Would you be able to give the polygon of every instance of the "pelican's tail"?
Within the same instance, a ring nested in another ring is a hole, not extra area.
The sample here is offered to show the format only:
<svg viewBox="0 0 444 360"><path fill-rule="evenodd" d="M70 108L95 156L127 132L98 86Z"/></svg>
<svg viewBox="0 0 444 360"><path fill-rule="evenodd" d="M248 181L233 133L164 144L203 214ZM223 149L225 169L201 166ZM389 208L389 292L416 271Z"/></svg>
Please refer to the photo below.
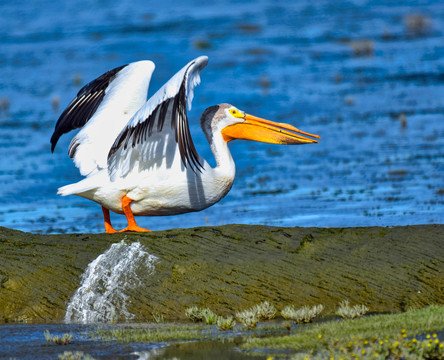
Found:
<svg viewBox="0 0 444 360"><path fill-rule="evenodd" d="M76 183L64 186L59 188L57 194L64 196L71 195L80 195L86 192L96 189L100 186L101 182L100 180L100 176L95 175L95 176L86 177L86 178ZM106 171L105 174L106 176Z"/></svg>
<svg viewBox="0 0 444 360"><path fill-rule="evenodd" d="M82 181L80 181L80 182L64 186L59 188L57 192L57 194L62 195L60 196L74 195L78 195L92 189L94 187L85 187L81 185Z"/></svg>

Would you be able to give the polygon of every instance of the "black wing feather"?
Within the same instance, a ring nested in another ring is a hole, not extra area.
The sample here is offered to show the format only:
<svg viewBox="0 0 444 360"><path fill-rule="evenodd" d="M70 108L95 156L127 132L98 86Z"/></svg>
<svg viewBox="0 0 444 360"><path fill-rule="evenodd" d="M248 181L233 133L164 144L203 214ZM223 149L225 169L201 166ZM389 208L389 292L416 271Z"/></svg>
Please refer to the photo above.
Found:
<svg viewBox="0 0 444 360"><path fill-rule="evenodd" d="M54 152L54 150L59 138L64 134L74 129L84 126L94 114L104 98L106 89L115 78L118 72L128 65L123 65L107 72L89 83L82 88L61 115L56 124L54 132L51 138L51 152Z"/></svg>
<svg viewBox="0 0 444 360"><path fill-rule="evenodd" d="M189 130L188 119L186 109L187 100L186 91L186 84L188 69L185 74L178 92L175 97L166 100L156 106L156 107L146 119L133 127L127 127L117 138L110 150L108 155L108 159L117 151L122 144L125 150L131 144L133 148L137 144L145 141L152 133L154 129L156 120L157 120L157 132L162 131L169 106L172 104L171 126L175 131L175 139L178 144L182 161L185 166L190 166L195 173L197 171L202 172L203 166L199 160L199 156L195 147ZM155 114L159 114L157 118ZM193 62L190 67L195 63Z"/></svg>

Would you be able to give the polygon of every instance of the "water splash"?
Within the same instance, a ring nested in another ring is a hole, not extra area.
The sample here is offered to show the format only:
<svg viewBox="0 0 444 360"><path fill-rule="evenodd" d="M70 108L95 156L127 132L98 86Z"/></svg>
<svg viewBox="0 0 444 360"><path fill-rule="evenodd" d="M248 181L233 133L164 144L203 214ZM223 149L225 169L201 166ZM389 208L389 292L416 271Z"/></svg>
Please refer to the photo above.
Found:
<svg viewBox="0 0 444 360"><path fill-rule="evenodd" d="M138 273L154 273L157 258L144 250L142 245L138 242L126 244L123 240L119 243L112 244L110 248L90 263L82 277L81 283L68 304L65 316L65 322L95 323L100 322L111 322L119 319L130 320L134 318L134 314L130 313L127 308L129 298L128 291L142 285Z"/></svg>

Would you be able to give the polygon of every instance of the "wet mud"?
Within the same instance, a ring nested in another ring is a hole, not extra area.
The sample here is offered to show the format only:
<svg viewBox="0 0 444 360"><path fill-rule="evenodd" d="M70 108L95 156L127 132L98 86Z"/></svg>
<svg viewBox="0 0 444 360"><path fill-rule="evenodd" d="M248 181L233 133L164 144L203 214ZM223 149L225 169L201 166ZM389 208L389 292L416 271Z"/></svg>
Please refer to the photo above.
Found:
<svg viewBox="0 0 444 360"><path fill-rule="evenodd" d="M153 321L153 316L163 316L165 320L180 320L185 318L184 309L191 306L208 307L221 315L230 314L266 300L272 302L280 309L289 304L300 305L324 304L326 313L333 312L339 302L346 299L353 303L365 304L374 312L390 312L444 303L444 225L426 225L393 227L327 228L289 228L243 225L218 226L160 231L147 234L77 234L41 235L0 228L0 322L48 321L61 321L64 317L68 301L79 286L81 277L89 263L117 242L139 242L147 252L157 257L154 273L141 269L138 275L141 285L128 292L128 310L135 315L134 322Z"/></svg>

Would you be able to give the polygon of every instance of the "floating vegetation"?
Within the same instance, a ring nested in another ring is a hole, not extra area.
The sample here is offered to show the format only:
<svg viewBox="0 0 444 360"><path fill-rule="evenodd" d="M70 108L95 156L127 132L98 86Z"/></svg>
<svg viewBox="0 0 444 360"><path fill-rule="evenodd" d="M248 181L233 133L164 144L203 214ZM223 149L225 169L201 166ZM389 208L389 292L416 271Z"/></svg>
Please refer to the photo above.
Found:
<svg viewBox="0 0 444 360"><path fill-rule="evenodd" d="M409 14L404 17L404 22L406 29L406 31L410 34L414 36L420 36L424 35L428 32L430 31L431 25L431 19L421 14Z"/></svg>
<svg viewBox="0 0 444 360"><path fill-rule="evenodd" d="M212 48L212 46L211 42L207 40L201 40L203 39L194 41L193 45L196 49L201 50L206 50Z"/></svg>
<svg viewBox="0 0 444 360"><path fill-rule="evenodd" d="M294 320L299 323L308 323L310 322L323 311L324 307L320 304L314 306L310 308L309 306L304 306L296 310L293 305L287 306L281 311L281 315L286 319Z"/></svg>
<svg viewBox="0 0 444 360"><path fill-rule="evenodd" d="M54 95L51 100L52 108L55 113L58 113L59 111L60 100L60 96L56 95Z"/></svg>
<svg viewBox="0 0 444 360"><path fill-rule="evenodd" d="M271 86L271 81L269 77L265 76L261 76L258 82L263 92L263 96L268 96L269 90Z"/></svg>
<svg viewBox="0 0 444 360"><path fill-rule="evenodd" d="M363 304L359 305L350 306L348 300L343 300L339 305L339 307L335 313L345 319L352 319L357 318L363 315L368 312L369 308Z"/></svg>
<svg viewBox="0 0 444 360"><path fill-rule="evenodd" d="M0 100L0 113L3 112L8 113L10 105L10 101L9 98L5 97L1 97Z"/></svg>
<svg viewBox="0 0 444 360"><path fill-rule="evenodd" d="M249 309L239 312L238 311L235 315L236 319L246 327L250 328L254 328L259 320L257 316L257 314L256 309L252 308L254 309Z"/></svg>
<svg viewBox="0 0 444 360"><path fill-rule="evenodd" d="M233 329L236 323L236 322L232 316L229 316L225 317L219 316L217 319L217 325L220 330L229 330Z"/></svg>
<svg viewBox="0 0 444 360"><path fill-rule="evenodd" d="M405 113L400 113L399 116L399 120L401 124L401 126L404 130L407 126L407 119Z"/></svg>
<svg viewBox="0 0 444 360"><path fill-rule="evenodd" d="M250 34L257 33L261 31L261 26L257 24L243 22L243 23L238 24L238 29L239 29L245 34Z"/></svg>
<svg viewBox="0 0 444 360"><path fill-rule="evenodd" d="M361 57L372 56L374 53L374 43L372 40L366 39L359 39L361 40L356 40L350 41L350 43L349 44L353 52L354 57L355 56Z"/></svg>
<svg viewBox="0 0 444 360"><path fill-rule="evenodd" d="M47 343L53 343L59 345L66 345L72 342L73 338L73 335L68 333L61 335L54 335L54 336L48 331L50 330L47 330L43 333Z"/></svg>
<svg viewBox="0 0 444 360"><path fill-rule="evenodd" d="M62 354L59 354L58 357L59 360L95 360L93 357L80 351L72 352L66 351Z"/></svg>
<svg viewBox="0 0 444 360"><path fill-rule="evenodd" d="M265 301L258 305L257 305L253 308L256 312L256 315L259 320L269 320L275 318L277 311L276 307L272 304L267 301Z"/></svg>
<svg viewBox="0 0 444 360"><path fill-rule="evenodd" d="M344 100L346 104L346 105L351 106L355 105L356 102L354 98L353 97L348 95L349 96L345 96Z"/></svg>
<svg viewBox="0 0 444 360"><path fill-rule="evenodd" d="M155 327L145 328L137 328L127 327L115 329L108 329L104 328L96 330L93 335L104 341L115 341L127 343L132 342L162 342L184 340L184 341L193 340L201 340L205 338L205 334L202 333L203 327L202 325L174 325L166 327L159 325Z"/></svg>
<svg viewBox="0 0 444 360"><path fill-rule="evenodd" d="M81 85L83 81L82 76L82 75L78 73L74 75L73 79L73 83L77 86Z"/></svg>

